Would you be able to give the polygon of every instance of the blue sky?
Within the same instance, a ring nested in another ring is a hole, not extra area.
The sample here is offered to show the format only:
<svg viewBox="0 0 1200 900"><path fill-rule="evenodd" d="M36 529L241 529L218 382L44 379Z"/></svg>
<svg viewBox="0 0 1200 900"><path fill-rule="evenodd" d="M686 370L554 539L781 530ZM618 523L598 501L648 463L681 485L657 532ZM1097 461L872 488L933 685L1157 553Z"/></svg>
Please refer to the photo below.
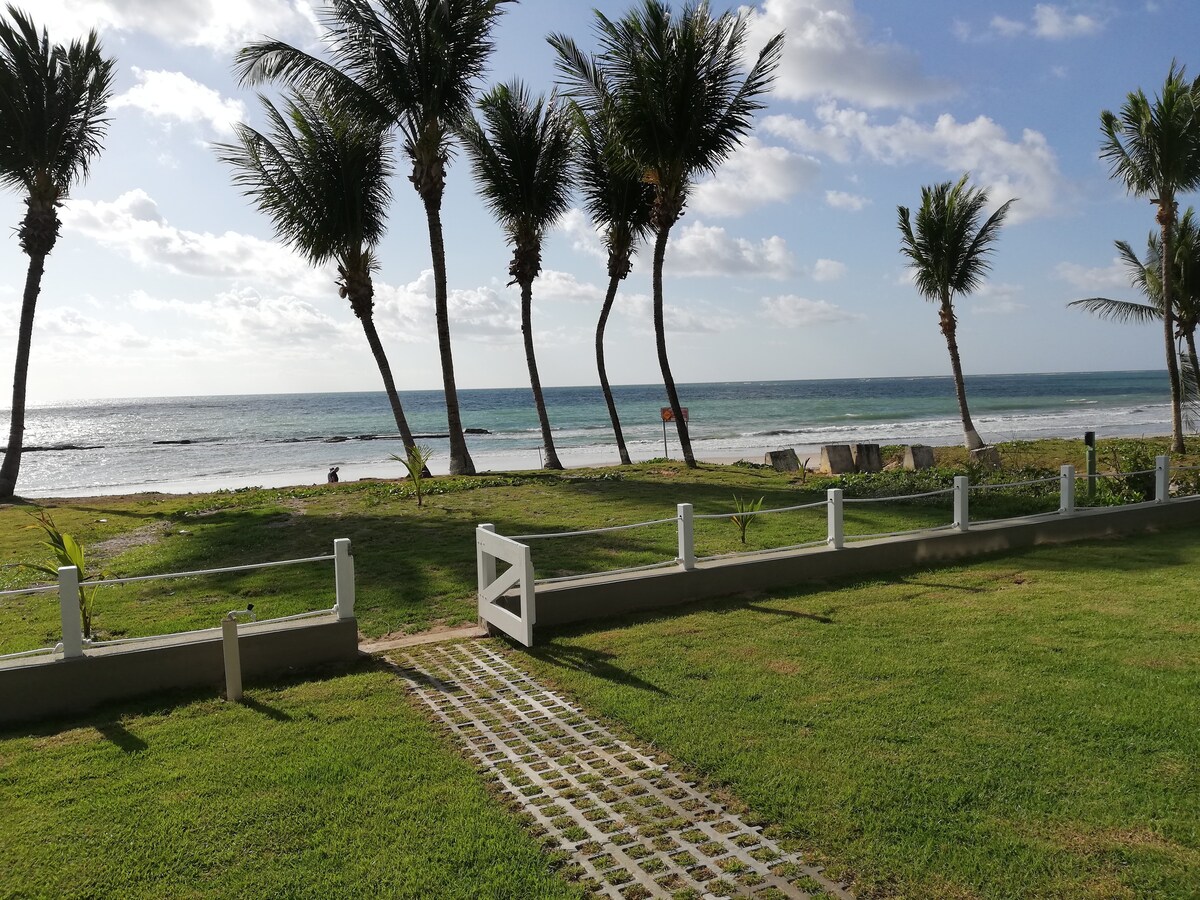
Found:
<svg viewBox="0 0 1200 900"><path fill-rule="evenodd" d="M1137 87L1156 91L1174 57L1200 74L1194 52L1200 9L1187 0L1067 3L859 2L852 0L769 0L743 7L755 45L784 29L787 43L777 85L752 135L715 178L699 183L667 253L668 350L680 382L944 374L950 371L934 308L912 289L898 251L896 206L917 204L921 186L970 173L998 202L1017 197L985 288L959 302L961 351L967 374L1161 367L1160 331L1101 323L1064 306L1070 299L1098 295L1134 297L1114 259L1114 238L1142 247L1154 222L1150 204L1127 196L1098 158L1099 114ZM315 47L317 5L295 0L26 0L26 6L59 42L96 27L119 66L107 150L63 209L64 231L47 264L35 331L28 401L102 397L379 389L379 378L359 327L328 272L314 270L274 241L269 225L234 188L209 143L229 139L233 121L261 122L256 97L231 77L232 54L262 33ZM470 165L460 157L450 169L444 217L459 386L494 387L527 385L516 292L506 287L509 249L476 197ZM543 382L552 386L596 383L592 341L606 274L596 235L577 209L549 236L534 293L534 327ZM420 204L400 161L395 197L377 279L377 322L400 389L440 388L426 232ZM555 74L545 34L564 31L589 47L593 4L562 0L521 0L501 21L490 82L517 76L548 90ZM647 253L625 284L608 332L609 376L616 383L656 383ZM11 372L20 295L27 264L14 234L24 208L15 194L2 194L0 206L0 372ZM618 16L629 3L598 0L598 9Z"/></svg>

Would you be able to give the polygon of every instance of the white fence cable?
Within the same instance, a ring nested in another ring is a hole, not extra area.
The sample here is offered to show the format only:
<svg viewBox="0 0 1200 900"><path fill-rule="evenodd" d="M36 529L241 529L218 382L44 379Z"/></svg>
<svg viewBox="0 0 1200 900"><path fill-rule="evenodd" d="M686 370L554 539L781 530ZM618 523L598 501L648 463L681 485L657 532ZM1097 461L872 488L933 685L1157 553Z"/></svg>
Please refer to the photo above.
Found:
<svg viewBox="0 0 1200 900"><path fill-rule="evenodd" d="M49 647L32 650L0 655L0 661L24 658L29 657L46 654L53 654L57 651L57 647Z"/></svg>
<svg viewBox="0 0 1200 900"><path fill-rule="evenodd" d="M911 535L940 532L954 528L953 524L891 532L867 534L845 534L844 539L847 543L872 539L907 536Z"/></svg>
<svg viewBox="0 0 1200 900"><path fill-rule="evenodd" d="M59 590L56 583L51 585L44 585L21 589L17 589L0 591L0 597L27 595L55 591Z"/></svg>
<svg viewBox="0 0 1200 900"><path fill-rule="evenodd" d="M553 538L593 535L621 531L670 523L674 525L678 520L678 516L669 518L638 523L567 532L563 532L510 536L504 535L510 540L521 542L526 541Z"/></svg>
<svg viewBox="0 0 1200 900"><path fill-rule="evenodd" d="M727 519L736 516L750 516L789 512L817 508L823 508L827 506L827 499L806 504L788 507L762 510L733 511L726 513L706 514L693 516L693 521Z"/></svg>
<svg viewBox="0 0 1200 900"><path fill-rule="evenodd" d="M534 585L545 585L573 581L591 577L633 573L671 567L678 566L678 559L637 566L604 571L596 573L583 573L572 575L538 579L534 581Z"/></svg>
<svg viewBox="0 0 1200 900"><path fill-rule="evenodd" d="M861 504L877 502L894 502L898 501L918 499L954 493L954 488L947 488L938 490L914 494L874 498L843 498L843 504Z"/></svg>
<svg viewBox="0 0 1200 900"><path fill-rule="evenodd" d="M314 557L235 566L176 573L168 573L80 582L80 586L94 586L115 585L175 578L222 574L296 565L335 560L333 554Z"/></svg>
<svg viewBox="0 0 1200 900"><path fill-rule="evenodd" d="M1061 475L1056 475L1037 479L1033 479L1019 482L992 484L974 484L969 486L969 490L978 490L983 491L1007 488L1023 487L1046 483L1060 483Z"/></svg>

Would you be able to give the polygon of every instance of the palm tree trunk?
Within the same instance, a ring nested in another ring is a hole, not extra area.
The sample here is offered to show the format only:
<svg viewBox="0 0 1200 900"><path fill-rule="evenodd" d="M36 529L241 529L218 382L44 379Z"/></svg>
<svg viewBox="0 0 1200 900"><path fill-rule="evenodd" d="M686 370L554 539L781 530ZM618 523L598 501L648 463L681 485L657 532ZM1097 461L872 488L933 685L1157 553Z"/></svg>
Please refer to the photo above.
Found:
<svg viewBox="0 0 1200 900"><path fill-rule="evenodd" d="M607 376L604 355L604 336L607 323L621 279L618 275L611 276L596 332L596 354L599 377L612 424L621 464L631 466L631 460L624 439L618 413Z"/></svg>
<svg viewBox="0 0 1200 900"><path fill-rule="evenodd" d="M406 453L410 453L416 445L401 405L389 364L371 316L364 316L360 320L383 381L385 389Z"/></svg>
<svg viewBox="0 0 1200 900"><path fill-rule="evenodd" d="M949 298L944 298L941 307L941 324L950 357L958 404L964 432L965 445L968 450L975 450L986 446L975 429L969 413L959 351L956 338L956 327L955 316Z"/></svg>
<svg viewBox="0 0 1200 900"><path fill-rule="evenodd" d="M653 291L653 313L658 357L665 388L676 425L682 452L686 465L690 468L696 468L697 464L693 455L687 424L684 419L674 380L671 373L666 349L663 292L663 267L670 226L659 228L656 235L652 275Z"/></svg>
<svg viewBox="0 0 1200 900"><path fill-rule="evenodd" d="M1197 350L1194 330L1189 330L1185 336L1193 378L1196 384L1196 396L1200 399L1200 360L1197 355Z"/></svg>
<svg viewBox="0 0 1200 900"><path fill-rule="evenodd" d="M476 471L465 441L458 402L448 318L448 297L444 242L440 211L440 200L422 194L428 224L435 284L435 306L436 324L444 387L449 437L451 475L474 475Z"/></svg>
<svg viewBox="0 0 1200 900"><path fill-rule="evenodd" d="M1181 388L1174 336L1174 324L1171 269L1174 210L1174 200L1165 200L1161 205L1159 218L1162 231L1163 252L1161 276L1165 349L1171 393L1171 410L1172 424L1171 453L1185 453L1183 433Z"/></svg>
<svg viewBox="0 0 1200 900"><path fill-rule="evenodd" d="M0 500L10 499L14 496L22 456L26 398L26 389L36 302L39 295L46 254L31 254L24 291L18 335L9 436L3 463L0 467Z"/></svg>
<svg viewBox="0 0 1200 900"><path fill-rule="evenodd" d="M539 419L545 452L544 469L560 470L564 468L557 456L539 377L534 350L531 317L532 285L527 281L521 281L521 306L522 332L531 386Z"/></svg>

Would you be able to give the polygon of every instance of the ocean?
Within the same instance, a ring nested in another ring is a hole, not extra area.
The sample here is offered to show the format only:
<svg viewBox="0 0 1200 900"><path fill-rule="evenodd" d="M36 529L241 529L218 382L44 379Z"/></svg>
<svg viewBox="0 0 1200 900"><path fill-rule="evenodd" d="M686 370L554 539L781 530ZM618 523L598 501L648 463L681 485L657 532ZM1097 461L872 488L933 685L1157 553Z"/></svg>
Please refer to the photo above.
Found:
<svg viewBox="0 0 1200 900"><path fill-rule="evenodd" d="M51 448L24 453L18 491L23 496L81 496L154 490L172 493L324 482L328 467L339 466L342 481L371 477L399 477L404 469L389 456L403 451L383 392L92 400L36 405L27 410L26 448ZM962 439L950 377L889 378L680 384L681 403L688 408L695 455L704 460L760 459L767 450L795 447L801 459L819 454L820 444L852 442L954 444ZM1086 429L1105 436L1162 434L1170 431L1167 378L1162 371L973 376L967 379L968 398L977 430L988 441L1081 436ZM541 465L540 433L529 389L484 389L459 393L464 427L487 432L467 437L478 470L537 469ZM545 389L546 401L561 461L567 466L615 464L618 460L600 388L592 386ZM631 455L637 460L680 455L674 425L667 426L665 449L660 409L667 402L661 384L613 388ZM441 391L415 391L400 395L411 427L434 452L431 468L436 475L448 470L448 445ZM7 416L0 410L0 435L7 434Z"/></svg>

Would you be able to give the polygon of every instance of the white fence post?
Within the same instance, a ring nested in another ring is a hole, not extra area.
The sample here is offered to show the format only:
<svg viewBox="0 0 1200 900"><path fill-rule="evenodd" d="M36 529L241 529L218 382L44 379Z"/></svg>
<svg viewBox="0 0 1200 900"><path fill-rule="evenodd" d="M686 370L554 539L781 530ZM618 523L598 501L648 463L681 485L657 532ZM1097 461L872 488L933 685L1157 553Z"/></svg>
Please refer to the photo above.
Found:
<svg viewBox="0 0 1200 900"><path fill-rule="evenodd" d="M484 614L484 593L491 584L496 581L497 573L496 559L484 550L481 541L477 538L477 572L478 622L483 628L488 628L488 622ZM494 533L496 529L493 523L479 524L476 531Z"/></svg>
<svg viewBox="0 0 1200 900"><path fill-rule="evenodd" d="M964 532L969 531L969 476L955 476L954 481L954 517L953 526L957 531Z"/></svg>
<svg viewBox="0 0 1200 900"><path fill-rule="evenodd" d="M685 571L694 570L695 564L693 505L689 503L682 503L677 505L678 524L678 561Z"/></svg>
<svg viewBox="0 0 1200 900"><path fill-rule="evenodd" d="M355 594L355 571L350 538L334 539L335 585L337 619L342 620L354 618Z"/></svg>
<svg viewBox="0 0 1200 900"><path fill-rule="evenodd" d="M232 612L222 619L222 640L226 687L226 700L233 702L240 702L243 696L241 662L237 620Z"/></svg>
<svg viewBox="0 0 1200 900"><path fill-rule="evenodd" d="M1170 498L1170 457L1165 455L1156 456L1156 502L1161 503L1167 502Z"/></svg>
<svg viewBox="0 0 1200 900"><path fill-rule="evenodd" d="M1060 514L1067 516L1073 515L1075 511L1075 469L1073 465L1062 465L1060 469Z"/></svg>
<svg viewBox="0 0 1200 900"><path fill-rule="evenodd" d="M842 549L844 545L843 489L833 488L827 491L828 506L827 511L827 544L834 549Z"/></svg>
<svg viewBox="0 0 1200 900"><path fill-rule="evenodd" d="M73 565L58 568L59 594L62 635L63 659L78 658L83 657L81 614L79 592L79 569Z"/></svg>

